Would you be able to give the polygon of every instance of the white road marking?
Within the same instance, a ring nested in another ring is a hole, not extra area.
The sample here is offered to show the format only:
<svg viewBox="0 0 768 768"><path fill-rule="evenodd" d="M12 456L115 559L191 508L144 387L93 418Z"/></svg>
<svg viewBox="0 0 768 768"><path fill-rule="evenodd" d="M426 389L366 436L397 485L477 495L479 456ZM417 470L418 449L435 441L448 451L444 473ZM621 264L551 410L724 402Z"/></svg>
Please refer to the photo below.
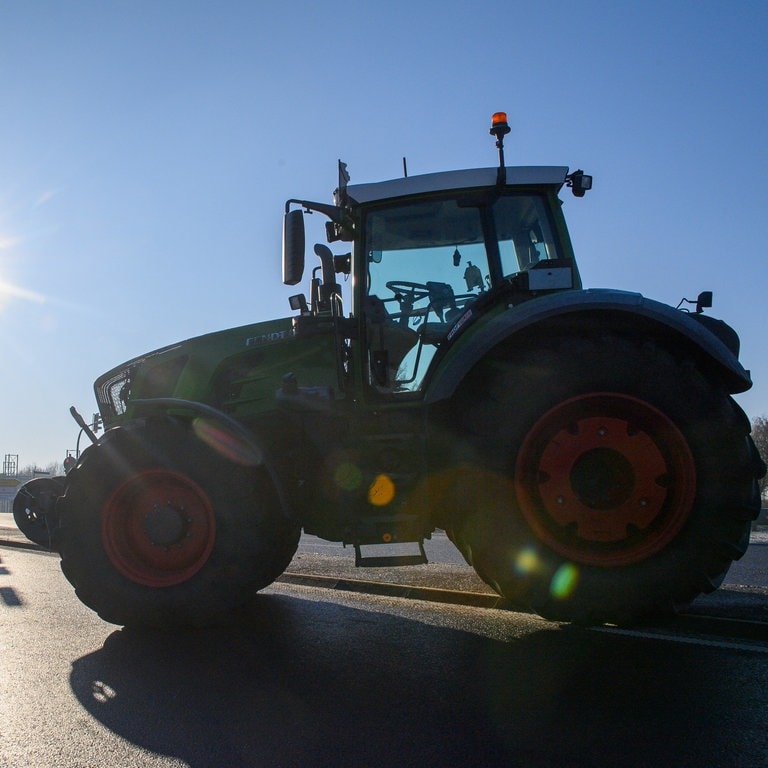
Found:
<svg viewBox="0 0 768 768"><path fill-rule="evenodd" d="M667 634L659 632L625 629L614 627L592 627L592 631L646 639L674 642L735 650L743 650L760 653L768 654L768 644L762 644L757 641L753 643L730 640L711 639L704 637L697 637L682 635Z"/></svg>

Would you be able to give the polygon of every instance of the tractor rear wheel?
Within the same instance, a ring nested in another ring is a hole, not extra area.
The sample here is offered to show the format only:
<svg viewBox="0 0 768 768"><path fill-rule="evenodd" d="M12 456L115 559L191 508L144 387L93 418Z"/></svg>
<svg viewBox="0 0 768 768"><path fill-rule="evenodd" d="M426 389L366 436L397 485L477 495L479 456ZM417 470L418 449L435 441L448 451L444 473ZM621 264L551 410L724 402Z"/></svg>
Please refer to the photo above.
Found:
<svg viewBox="0 0 768 768"><path fill-rule="evenodd" d="M760 509L757 479L765 470L749 436L749 420L716 381L709 381L691 359L678 359L656 343L595 331L580 338L528 340L525 347L506 346L479 364L463 385L453 412L461 413L461 433L470 437L476 459L463 469L462 494L466 501L453 509L446 525L448 533L481 577L503 595L552 619L587 623L604 622L631 623L653 615L665 614L720 585L729 565L747 549L750 521Z"/></svg>
<svg viewBox="0 0 768 768"><path fill-rule="evenodd" d="M58 506L61 522L59 542L62 570L83 602L113 624L152 626L203 625L217 621L246 601L257 590L271 583L288 565L297 547L300 528L285 517L271 479L263 469L236 465L196 438L186 426L169 420L151 420L108 431L97 445L88 448L67 478L67 488Z"/></svg>

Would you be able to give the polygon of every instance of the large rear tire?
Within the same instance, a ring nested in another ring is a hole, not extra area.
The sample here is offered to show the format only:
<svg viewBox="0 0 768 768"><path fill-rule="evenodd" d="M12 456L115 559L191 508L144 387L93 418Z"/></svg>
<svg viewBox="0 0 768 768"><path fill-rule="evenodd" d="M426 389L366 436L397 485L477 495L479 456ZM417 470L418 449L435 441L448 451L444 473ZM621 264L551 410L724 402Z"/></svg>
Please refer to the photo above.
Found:
<svg viewBox="0 0 768 768"><path fill-rule="evenodd" d="M115 624L156 626L203 625L217 622L282 573L296 551L300 528L285 517L269 475L263 469L236 465L196 438L184 425L168 420L151 420L108 431L97 445L88 448L67 478L66 492L59 502L61 567L80 599L104 619Z"/></svg>
<svg viewBox="0 0 768 768"><path fill-rule="evenodd" d="M760 508L757 478L765 470L749 437L749 421L718 383L707 379L692 359L677 359L658 344L595 331L582 337L528 339L526 347L507 345L479 364L462 386L452 412L461 414L460 432L474 448L473 457L461 470L461 489L446 522L448 533L480 576L503 595L552 619L588 623L605 622L628 623L671 612L700 594L718 588L732 561L740 557L748 544L750 523Z"/></svg>

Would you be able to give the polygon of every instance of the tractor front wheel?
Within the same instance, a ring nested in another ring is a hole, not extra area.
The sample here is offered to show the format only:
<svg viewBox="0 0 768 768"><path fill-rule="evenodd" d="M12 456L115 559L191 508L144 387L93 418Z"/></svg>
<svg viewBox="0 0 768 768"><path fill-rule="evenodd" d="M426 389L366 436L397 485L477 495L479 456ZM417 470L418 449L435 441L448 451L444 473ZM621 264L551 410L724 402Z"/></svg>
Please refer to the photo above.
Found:
<svg viewBox="0 0 768 768"><path fill-rule="evenodd" d="M67 488L58 505L61 522L59 547L62 569L82 601L110 623L166 627L176 625L205 625L219 620L280 575L292 558L298 543L299 527L285 517L271 479L263 468L236 465L200 440L185 425L170 420L149 420L110 430L97 445L89 447L67 479Z"/></svg>

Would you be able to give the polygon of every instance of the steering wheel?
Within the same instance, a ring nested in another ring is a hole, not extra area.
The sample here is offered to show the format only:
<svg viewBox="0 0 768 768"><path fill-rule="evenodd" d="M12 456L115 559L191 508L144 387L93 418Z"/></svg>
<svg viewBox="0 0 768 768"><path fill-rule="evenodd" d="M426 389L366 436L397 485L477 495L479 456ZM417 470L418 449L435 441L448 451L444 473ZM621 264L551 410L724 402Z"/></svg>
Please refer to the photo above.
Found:
<svg viewBox="0 0 768 768"><path fill-rule="evenodd" d="M395 280L386 282L385 286L395 294L394 298L398 301L400 312L390 316L394 319L400 318L402 320L413 316L424 315L429 307L414 309L414 305L418 302L429 298L430 294L429 288L425 284L409 281L400 281Z"/></svg>
<svg viewBox="0 0 768 768"><path fill-rule="evenodd" d="M428 297L430 292L426 284L408 281L389 281L384 285L397 296L401 294L411 294L407 297L415 302Z"/></svg>

